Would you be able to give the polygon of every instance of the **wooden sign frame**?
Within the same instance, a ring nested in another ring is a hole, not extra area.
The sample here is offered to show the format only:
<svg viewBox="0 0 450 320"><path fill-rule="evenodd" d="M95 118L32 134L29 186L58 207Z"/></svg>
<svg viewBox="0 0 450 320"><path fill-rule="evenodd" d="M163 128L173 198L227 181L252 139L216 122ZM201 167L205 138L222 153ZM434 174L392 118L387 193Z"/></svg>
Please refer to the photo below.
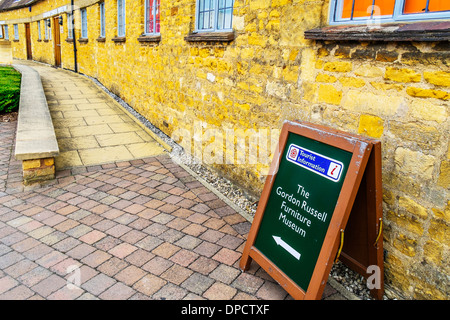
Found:
<svg viewBox="0 0 450 320"><path fill-rule="evenodd" d="M332 129L305 122L296 122L286 121L283 126L277 150L274 156L248 237L240 263L240 268L244 271L249 269L251 261L254 260L292 296L296 299L320 299L323 293L330 272L341 242L341 231L345 229L348 220L362 180L374 144L368 139L351 135ZM290 133L302 136L346 151L352 154L346 175L329 225L310 281L307 290L304 290L287 275L276 265L276 261L272 261L254 246L278 170L279 165L286 146L287 140ZM351 249L347 257L351 259L356 251Z"/></svg>

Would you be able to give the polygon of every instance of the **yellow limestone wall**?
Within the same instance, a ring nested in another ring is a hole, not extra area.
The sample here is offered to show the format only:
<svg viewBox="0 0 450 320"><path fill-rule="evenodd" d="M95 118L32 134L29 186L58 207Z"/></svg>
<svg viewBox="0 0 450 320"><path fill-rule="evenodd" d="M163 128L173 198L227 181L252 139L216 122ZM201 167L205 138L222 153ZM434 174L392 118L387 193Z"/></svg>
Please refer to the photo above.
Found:
<svg viewBox="0 0 450 320"><path fill-rule="evenodd" d="M195 29L195 0L161 0L161 42L144 43L137 40L144 28L144 0L126 1L126 42L111 41L117 34L116 1L106 0L106 42L99 42L99 7L96 1L75 1L78 7L87 6L88 28L88 43L77 43L79 72L96 78L167 134L209 165L256 195L261 192L273 148L284 120L300 119L380 139L383 150L384 219L385 276L388 293L391 297L423 299L449 299L450 251L450 177L449 119L450 93L449 42L374 42L312 41L304 39L303 31L328 25L328 0L235 0L233 26L236 38L230 42L188 42L183 38ZM63 0L37 2L29 13L28 8L0 13L0 19L10 24L10 37L13 21L31 19L33 60L54 64L53 41L37 42L37 19L42 19L42 14L70 3ZM67 41L67 27L65 14L62 38L62 67L73 69L73 46ZM20 41L12 43L14 58L25 59L24 26L20 25ZM256 149L245 149L243 142L246 134L252 147L252 133L261 133ZM77 38L80 31L80 13L76 11Z"/></svg>
<svg viewBox="0 0 450 320"><path fill-rule="evenodd" d="M11 64L13 61L12 51L11 44L9 41L0 41L0 64Z"/></svg>

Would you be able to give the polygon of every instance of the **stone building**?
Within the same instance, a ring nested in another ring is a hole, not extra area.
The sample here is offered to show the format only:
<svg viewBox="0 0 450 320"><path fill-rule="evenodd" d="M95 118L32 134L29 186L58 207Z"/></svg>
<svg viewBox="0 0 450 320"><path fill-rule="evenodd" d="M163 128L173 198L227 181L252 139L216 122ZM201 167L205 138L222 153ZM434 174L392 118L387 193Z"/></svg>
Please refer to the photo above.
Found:
<svg viewBox="0 0 450 320"><path fill-rule="evenodd" d="M70 0L0 0L1 37L12 42L13 56L17 59L31 59L82 73L97 79L160 129L205 163L258 197L261 192L276 140L283 121L299 119L379 139L382 143L385 276L389 297L412 299L450 299L450 177L449 115L450 99L450 2L446 0L233 0L74 0L73 12Z"/></svg>

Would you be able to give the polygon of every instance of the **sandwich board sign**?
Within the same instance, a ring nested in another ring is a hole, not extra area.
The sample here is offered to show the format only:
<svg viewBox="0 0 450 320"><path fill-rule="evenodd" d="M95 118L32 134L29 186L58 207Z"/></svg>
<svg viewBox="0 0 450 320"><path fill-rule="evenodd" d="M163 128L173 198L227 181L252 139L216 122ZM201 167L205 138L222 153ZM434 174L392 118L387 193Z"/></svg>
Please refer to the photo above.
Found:
<svg viewBox="0 0 450 320"><path fill-rule="evenodd" d="M342 237L369 160L374 144L368 139L308 123L286 121L283 126L277 151L274 157L249 234L240 263L240 268L244 271L248 269L253 259L276 280L296 299L320 299L335 258L342 248ZM378 251L378 249L369 248L368 241L363 241L363 250ZM350 249L349 260L359 250ZM355 226L364 229L368 226ZM372 220L364 222L370 224ZM364 261L361 265L368 264Z"/></svg>

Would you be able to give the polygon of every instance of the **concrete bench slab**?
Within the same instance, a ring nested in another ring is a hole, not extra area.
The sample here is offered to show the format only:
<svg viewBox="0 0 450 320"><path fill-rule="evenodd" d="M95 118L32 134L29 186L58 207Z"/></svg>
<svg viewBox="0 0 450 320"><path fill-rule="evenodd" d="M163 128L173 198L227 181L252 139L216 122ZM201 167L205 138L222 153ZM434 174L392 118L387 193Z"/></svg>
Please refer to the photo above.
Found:
<svg viewBox="0 0 450 320"><path fill-rule="evenodd" d="M22 74L18 119L15 149L15 159L23 161L24 183L29 183L40 180L53 179L55 170L54 163L54 157L59 156L59 149L55 133L53 124L39 73L31 67L15 64L12 66Z"/></svg>

